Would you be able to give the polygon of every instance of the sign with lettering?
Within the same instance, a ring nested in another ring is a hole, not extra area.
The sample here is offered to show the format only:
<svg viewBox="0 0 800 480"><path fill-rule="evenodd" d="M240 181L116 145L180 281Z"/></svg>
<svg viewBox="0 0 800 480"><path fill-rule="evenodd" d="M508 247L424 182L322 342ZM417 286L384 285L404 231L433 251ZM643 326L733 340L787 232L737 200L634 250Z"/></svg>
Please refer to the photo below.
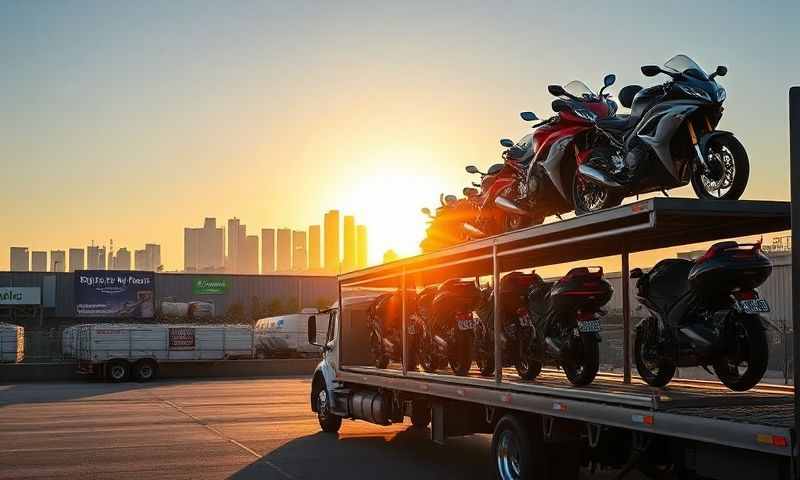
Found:
<svg viewBox="0 0 800 480"><path fill-rule="evenodd" d="M41 287L0 287L0 305L41 305Z"/></svg>
<svg viewBox="0 0 800 480"><path fill-rule="evenodd" d="M154 291L155 283L155 272L135 271L87 270L74 272L76 317L134 318L142 319L153 318L155 299Z"/></svg>
<svg viewBox="0 0 800 480"><path fill-rule="evenodd" d="M196 278L193 279L192 288L193 294L197 295L202 294L225 294L229 287L229 280L225 278L212 278L204 279Z"/></svg>
<svg viewBox="0 0 800 480"><path fill-rule="evenodd" d="M190 327L178 327L174 328L169 328L169 350L194 350L195 346L195 329Z"/></svg>

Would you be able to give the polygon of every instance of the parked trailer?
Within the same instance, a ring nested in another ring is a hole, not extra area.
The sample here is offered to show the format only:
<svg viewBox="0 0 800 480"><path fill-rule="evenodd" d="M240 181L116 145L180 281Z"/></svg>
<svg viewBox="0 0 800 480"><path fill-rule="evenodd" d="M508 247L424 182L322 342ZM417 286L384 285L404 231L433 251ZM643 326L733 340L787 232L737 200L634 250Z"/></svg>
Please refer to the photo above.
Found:
<svg viewBox="0 0 800 480"><path fill-rule="evenodd" d="M366 287L416 289L455 277L466 278L491 275L496 286L502 272L612 255L622 255L623 296L627 296L628 253L714 240L786 230L790 225L790 205L785 202L744 201L734 202L664 198L655 198L550 224L534 227L339 276L340 309L330 312L329 328L321 345L323 358L314 374L310 393L311 409L317 413L322 431L337 432L343 419L358 419L386 426L409 418L414 426L431 426L432 440L443 444L448 437L479 433L492 433L492 464L498 478L578 479L580 466L618 470L618 479L635 468L654 478L746 478L777 479L797 478L793 387L761 385L747 392L732 392L717 382L675 379L667 388L655 389L630 376L629 341L625 341L625 374L600 373L593 384L583 387L570 386L560 371L546 371L534 381L524 381L510 369L496 368L494 378L479 377L476 370L460 378L444 371L425 373L406 367L408 341L403 341L404 361L381 370L372 366L368 344L367 311L373 296L357 296L352 292ZM495 324L495 365L503 365L499 339L500 325ZM630 338L630 308L624 301L625 337ZM309 318L309 342L315 342L316 317ZM409 314L403 305L403 332ZM496 302L494 319L500 323L499 306Z"/></svg>
<svg viewBox="0 0 800 480"><path fill-rule="evenodd" d="M24 327L7 323L0 323L0 363L20 363L24 358Z"/></svg>
<svg viewBox="0 0 800 480"><path fill-rule="evenodd" d="M80 373L99 374L114 382L121 382L133 378L138 381L150 381L157 375L159 364L170 362L201 362L253 358L253 329L246 325L213 325L91 324L77 326L77 356Z"/></svg>
<svg viewBox="0 0 800 480"><path fill-rule="evenodd" d="M308 308L297 314L292 314L259 319L255 324L254 331L255 353L258 358L275 357L314 357L319 358L319 349L307 343L308 333L307 328L309 316L318 313L317 309ZM323 334L327 329L327 324L324 317L320 317L317 324L318 334Z"/></svg>

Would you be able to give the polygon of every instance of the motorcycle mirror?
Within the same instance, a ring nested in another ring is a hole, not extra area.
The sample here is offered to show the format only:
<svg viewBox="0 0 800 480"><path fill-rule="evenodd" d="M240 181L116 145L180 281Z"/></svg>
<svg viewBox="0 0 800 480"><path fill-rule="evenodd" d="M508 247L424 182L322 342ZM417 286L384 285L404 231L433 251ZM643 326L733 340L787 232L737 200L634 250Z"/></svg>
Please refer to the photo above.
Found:
<svg viewBox="0 0 800 480"><path fill-rule="evenodd" d="M643 272L641 268L635 268L631 270L630 271L629 275L631 279L635 279L639 278L643 276Z"/></svg>
<svg viewBox="0 0 800 480"><path fill-rule="evenodd" d="M451 194L452 195L446 195L444 198L445 203L449 205L450 204L454 203L457 201L457 197L456 196Z"/></svg>
<svg viewBox="0 0 800 480"><path fill-rule="evenodd" d="M514 142L512 140L505 138L503 139L501 139L500 142L501 146L508 148L510 148L514 146Z"/></svg>
<svg viewBox="0 0 800 480"><path fill-rule="evenodd" d="M550 94L554 96L561 96L566 94L566 92L562 86L558 85L550 85L546 88Z"/></svg>
<svg viewBox="0 0 800 480"><path fill-rule="evenodd" d="M616 80L616 78L615 74L609 74L604 77L603 84L604 82L604 87L608 87L614 84Z"/></svg>
<svg viewBox="0 0 800 480"><path fill-rule="evenodd" d="M425 207L421 209L421 213L427 216L432 216L431 211L429 208Z"/></svg>
<svg viewBox="0 0 800 480"><path fill-rule="evenodd" d="M475 188L469 187L464 187L462 191L463 195L466 197L470 197L478 194L478 192Z"/></svg>
<svg viewBox="0 0 800 480"><path fill-rule="evenodd" d="M533 121L538 120L538 118L535 113L531 112L521 112L520 115L523 120L528 121Z"/></svg>
<svg viewBox="0 0 800 480"><path fill-rule="evenodd" d="M719 65L721 66L717 66L716 70L712 76L712 78L718 76L725 76L727 73L727 67L725 66Z"/></svg>
<svg viewBox="0 0 800 480"><path fill-rule="evenodd" d="M479 173L479 171L476 166L470 165L465 168L465 169L467 173L474 174Z"/></svg>
<svg viewBox="0 0 800 480"><path fill-rule="evenodd" d="M641 67L641 71L644 76L650 77L655 76L662 72L662 70L659 66L655 65L646 65Z"/></svg>

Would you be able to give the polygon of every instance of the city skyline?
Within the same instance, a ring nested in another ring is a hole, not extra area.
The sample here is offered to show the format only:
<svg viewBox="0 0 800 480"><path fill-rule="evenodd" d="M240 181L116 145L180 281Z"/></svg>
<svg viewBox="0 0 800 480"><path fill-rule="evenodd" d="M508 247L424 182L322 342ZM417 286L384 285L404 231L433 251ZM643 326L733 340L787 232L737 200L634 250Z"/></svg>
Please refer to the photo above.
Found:
<svg viewBox="0 0 800 480"><path fill-rule="evenodd" d="M113 239L108 246L104 246L90 244L83 248L71 247L67 250L49 250L49 256L47 250L32 250L28 247L16 246L9 247L9 266L8 271L17 272L73 272L77 270L121 270L160 271L164 268L161 259L161 244L146 243L144 249L134 250L133 255L127 247L121 247L116 250L113 249Z"/></svg>

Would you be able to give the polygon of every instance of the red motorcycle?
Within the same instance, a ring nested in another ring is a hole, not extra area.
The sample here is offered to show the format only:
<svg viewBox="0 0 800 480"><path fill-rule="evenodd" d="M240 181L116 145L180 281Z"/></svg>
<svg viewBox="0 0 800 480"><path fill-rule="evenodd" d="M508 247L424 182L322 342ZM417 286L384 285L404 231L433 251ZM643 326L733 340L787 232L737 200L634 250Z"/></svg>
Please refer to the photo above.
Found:
<svg viewBox="0 0 800 480"><path fill-rule="evenodd" d="M577 167L588 158L597 133L595 123L597 119L613 116L617 109L617 105L604 90L615 82L615 75L606 75L602 89L596 95L581 81L573 81L564 86L550 85L547 90L557 98L551 105L557 115L534 126L536 130L515 144L509 139L502 139L500 144L508 148L503 156L525 168L525 174L494 200L495 205L526 219L522 222L529 225L541 223L548 216L570 212L575 209L573 193L583 179L576 173ZM538 120L535 114L524 111L522 118L529 121Z"/></svg>

